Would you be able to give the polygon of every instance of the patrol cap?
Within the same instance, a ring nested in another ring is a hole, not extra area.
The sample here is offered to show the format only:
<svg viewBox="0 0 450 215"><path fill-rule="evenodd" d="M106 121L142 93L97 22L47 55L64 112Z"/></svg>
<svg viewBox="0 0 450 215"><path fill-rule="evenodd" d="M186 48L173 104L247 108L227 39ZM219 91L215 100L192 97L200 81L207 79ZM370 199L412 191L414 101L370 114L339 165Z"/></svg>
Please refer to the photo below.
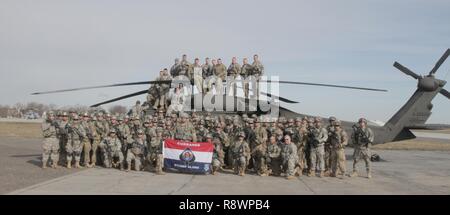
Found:
<svg viewBox="0 0 450 215"><path fill-rule="evenodd" d="M367 120L364 118L360 118L358 121L358 123L362 123L360 122L367 124Z"/></svg>
<svg viewBox="0 0 450 215"><path fill-rule="evenodd" d="M63 112L62 115L63 116L68 116L68 113L67 112Z"/></svg>
<svg viewBox="0 0 450 215"><path fill-rule="evenodd" d="M338 120L335 118L337 117L332 116L328 118L330 119L329 120L330 122Z"/></svg>

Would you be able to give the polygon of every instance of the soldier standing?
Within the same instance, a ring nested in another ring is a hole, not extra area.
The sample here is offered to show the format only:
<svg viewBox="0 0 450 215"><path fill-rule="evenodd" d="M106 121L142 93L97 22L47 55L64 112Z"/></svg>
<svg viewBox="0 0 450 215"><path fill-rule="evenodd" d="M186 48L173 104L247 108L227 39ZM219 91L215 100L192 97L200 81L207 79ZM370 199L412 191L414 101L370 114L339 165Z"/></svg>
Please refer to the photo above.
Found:
<svg viewBox="0 0 450 215"><path fill-rule="evenodd" d="M65 164L66 162L66 154L67 154L65 149L68 142L68 136L67 125L69 122L69 120L67 112L63 112L60 116L60 120L58 122L58 133L57 131L59 142L60 153L59 156L59 161L61 164Z"/></svg>
<svg viewBox="0 0 450 215"><path fill-rule="evenodd" d="M223 63L222 65L222 61L220 58L217 60L217 64L214 67L214 74L216 77L215 84L216 82L216 91L219 95L223 94L223 81L226 80L227 70L226 66Z"/></svg>
<svg viewBox="0 0 450 215"><path fill-rule="evenodd" d="M302 119L298 118L296 121L297 125L296 130L298 137L297 149L298 159L298 166L299 168L297 173L300 177L303 173L303 170L306 169L306 164L305 160L306 158L305 153L307 142L307 129L305 125L303 124L302 123Z"/></svg>
<svg viewBox="0 0 450 215"><path fill-rule="evenodd" d="M331 171L331 155L332 151L331 140L329 137L328 140L325 143L325 153L324 157L325 165L325 175L328 176L330 175ZM328 121L329 123L326 128L328 135L329 136L333 133L335 128L334 124L336 120L336 118L332 116L328 118Z"/></svg>
<svg viewBox="0 0 450 215"><path fill-rule="evenodd" d="M67 160L67 168L71 168L72 159L74 158L75 160L75 168L80 168L80 158L83 147L83 140L87 138L86 135L86 131L85 131L83 126L82 125L79 121L79 117L78 115L74 115L73 119L71 124L67 124L68 136L68 143L66 144Z"/></svg>
<svg viewBox="0 0 450 215"><path fill-rule="evenodd" d="M116 167L119 166L120 170L124 169L123 165L123 161L124 159L123 154L121 150L122 149L122 145L119 139L116 135L116 130L114 129L110 129L109 132L109 136L101 142L101 148L103 148L104 149L103 162L106 168ZM118 158L118 163L113 160L117 160Z"/></svg>
<svg viewBox="0 0 450 215"><path fill-rule="evenodd" d="M90 123L90 118L88 113L84 113L83 116L81 124L83 127L86 133L86 138L83 139L83 147L84 157L84 161L83 163L85 167L90 167L90 163L89 165L90 159L90 152L92 147L92 143L95 130L95 128L94 130L91 121Z"/></svg>
<svg viewBox="0 0 450 215"><path fill-rule="evenodd" d="M266 157L267 146L266 143L268 138L267 137L267 130L263 127L261 125L261 121L257 120L255 125L255 138L251 143L252 155L254 167L254 169L258 175L263 176L267 176L267 167L265 159Z"/></svg>
<svg viewBox="0 0 450 215"><path fill-rule="evenodd" d="M325 169L324 160L324 145L327 140L328 136L326 129L321 126L321 119L317 117L314 121L314 127L310 127L308 133L308 141L310 153L310 170L308 176L312 176L314 175L316 170L320 171L319 172L319 177L323 177L324 175L324 167Z"/></svg>
<svg viewBox="0 0 450 215"><path fill-rule="evenodd" d="M370 150L371 144L374 140L374 134L371 129L367 127L367 120L361 117L358 122L360 126L354 125L353 128L354 130L352 135L352 139L354 144L353 163L353 171L351 175L353 177L358 176L356 165L359 160L362 159L365 161L367 176L370 180L371 176L371 154Z"/></svg>
<svg viewBox="0 0 450 215"><path fill-rule="evenodd" d="M346 171L346 167L345 162L346 162L345 153L344 149L347 144L348 140L348 138L347 134L344 129L341 128L341 124L340 121L336 120L333 122L334 128L329 137L330 141L329 140L331 147L331 176L335 178L338 174L338 169L342 175L343 177Z"/></svg>
<svg viewBox="0 0 450 215"><path fill-rule="evenodd" d="M163 158L162 151L164 138L163 135L163 128L159 127L156 130L156 136L151 141L147 142L147 146L148 152L147 159L150 165L151 166L149 167L154 169L155 173L160 175L164 173L162 169L163 165Z"/></svg>
<svg viewBox="0 0 450 215"><path fill-rule="evenodd" d="M276 139L276 138L275 134L269 137L269 142L267 150L267 162L269 165L270 170L269 171L271 175L279 176L281 172L281 150L282 150Z"/></svg>
<svg viewBox="0 0 450 215"><path fill-rule="evenodd" d="M158 95L158 96L153 107L155 109L159 108L158 107L158 104L161 108L166 109L167 109L167 107L166 94L169 92L170 88L170 84L168 83L160 83L157 85ZM169 81L172 79L170 75L168 73L167 69L162 70L164 71L160 71L160 76L155 80L158 81Z"/></svg>
<svg viewBox="0 0 450 215"><path fill-rule="evenodd" d="M59 142L57 138L58 126L55 120L55 118L53 112L48 112L47 115L47 119L43 122L41 127L43 133L44 139L42 147L43 148L42 161L42 168L47 168L47 163L50 158L51 160L51 166L52 168L56 168L58 167L59 155L59 151L60 147Z"/></svg>
<svg viewBox="0 0 450 215"><path fill-rule="evenodd" d="M261 63L257 54L256 53L253 57L252 69L252 76L254 76L258 82L259 81L260 81L262 75L263 77L264 73L264 67L262 63ZM256 86L253 86L253 89L255 89L256 95L259 96L259 83L257 83Z"/></svg>
<svg viewBox="0 0 450 215"><path fill-rule="evenodd" d="M125 171L131 171L132 161L134 161L135 172L136 171L140 171L141 169L141 164L142 164L144 160L144 156L146 145L144 131L140 129L137 132L137 138L135 138L130 146L127 151L126 162L127 160L127 170Z"/></svg>
<svg viewBox="0 0 450 215"><path fill-rule="evenodd" d="M104 150L106 150L102 148L101 142L108 137L109 133L109 125L108 123L101 112L100 111L97 115L97 119L94 123L98 136L94 138L93 147L92 145L93 154L91 160L92 163L91 166L95 166L96 165L97 157L97 153L101 155L105 154ZM97 145L99 149L101 150L97 150ZM103 159L100 160L103 161Z"/></svg>
<svg viewBox="0 0 450 215"><path fill-rule="evenodd" d="M214 139L218 139L222 145L222 148L224 152L225 153L224 158L225 159L223 164L229 167L231 167L232 163L232 161L228 159L232 157L229 156L229 148L230 144L228 135L223 131L221 126L218 122L215 126L215 131L211 133Z"/></svg>
<svg viewBox="0 0 450 215"><path fill-rule="evenodd" d="M135 105L132 107L131 111L131 115L133 116L137 116L142 117L142 113L143 111L141 106L141 102L138 100L137 100Z"/></svg>
<svg viewBox="0 0 450 215"><path fill-rule="evenodd" d="M234 143L231 149L234 161L234 170L235 174L242 176L246 175L245 174L246 166L247 166L250 155L250 149L248 143L244 140L245 136L245 135L242 131L239 135L239 139Z"/></svg>
<svg viewBox="0 0 450 215"><path fill-rule="evenodd" d="M180 65L180 60L177 58L176 57L174 65L170 68L170 75L175 78L176 77L179 75Z"/></svg>
<svg viewBox="0 0 450 215"><path fill-rule="evenodd" d="M297 149L296 145L291 143L291 137L287 134L288 135L284 135L284 143L281 154L283 168L285 172L286 179L294 179L295 171L295 167L298 161L297 150Z"/></svg>
<svg viewBox="0 0 450 215"><path fill-rule="evenodd" d="M196 87L199 93L202 93L203 91L203 69L201 65L200 66L200 61L197 57L194 61L193 70L193 76L194 84Z"/></svg>
<svg viewBox="0 0 450 215"><path fill-rule="evenodd" d="M187 56L188 55L184 54L182 55L182 59L180 63L181 67L181 71L185 72L184 75L186 75L192 82L193 78L193 65L187 60Z"/></svg>

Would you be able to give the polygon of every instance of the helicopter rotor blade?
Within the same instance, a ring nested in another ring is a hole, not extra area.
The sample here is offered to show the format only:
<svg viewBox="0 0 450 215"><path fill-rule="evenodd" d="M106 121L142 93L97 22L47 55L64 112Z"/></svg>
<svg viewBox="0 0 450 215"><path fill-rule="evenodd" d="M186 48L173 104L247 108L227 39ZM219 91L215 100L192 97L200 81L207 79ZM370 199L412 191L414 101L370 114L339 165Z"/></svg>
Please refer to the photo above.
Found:
<svg viewBox="0 0 450 215"><path fill-rule="evenodd" d="M261 91L259 91L259 93L268 97L274 97L272 98L277 99L283 102L293 104L299 103L299 102L288 99L280 96L272 95L272 94ZM238 88L243 89L242 87L238 86L236 87Z"/></svg>
<svg viewBox="0 0 450 215"><path fill-rule="evenodd" d="M48 94L52 93L56 93L74 91L91 89L104 88L122 86L141 85L155 84L162 83L166 83L170 84L172 82L170 81L144 81L142 82L136 82L122 83L107 85L93 86L76 88L59 90L49 91L41 92L37 92L30 94L33 95Z"/></svg>
<svg viewBox="0 0 450 215"><path fill-rule="evenodd" d="M144 90L140 91L126 95L109 100L92 105L89 107L97 107L101 105L110 103L121 100L132 97L137 96L148 93L148 90Z"/></svg>
<svg viewBox="0 0 450 215"><path fill-rule="evenodd" d="M434 75L439 68L442 64L448 57L450 54L450 49L447 49L445 53L442 56L437 62L433 68L430 72L429 75Z"/></svg>
<svg viewBox="0 0 450 215"><path fill-rule="evenodd" d="M401 63L395 62L393 66L395 67L404 73L411 76L415 79L419 79L420 77L420 76L413 72L409 69L400 64Z"/></svg>
<svg viewBox="0 0 450 215"><path fill-rule="evenodd" d="M444 89L442 89L441 88L440 93L449 99L450 99L450 92Z"/></svg>
<svg viewBox="0 0 450 215"><path fill-rule="evenodd" d="M290 81L276 81L264 80L260 82L271 82L283 84L287 84L304 85L318 86L327 87L344 88L349 89L364 90L373 91L377 91L386 92L388 91L384 89L368 88L362 87L358 87L339 85L326 84L318 83L298 82Z"/></svg>

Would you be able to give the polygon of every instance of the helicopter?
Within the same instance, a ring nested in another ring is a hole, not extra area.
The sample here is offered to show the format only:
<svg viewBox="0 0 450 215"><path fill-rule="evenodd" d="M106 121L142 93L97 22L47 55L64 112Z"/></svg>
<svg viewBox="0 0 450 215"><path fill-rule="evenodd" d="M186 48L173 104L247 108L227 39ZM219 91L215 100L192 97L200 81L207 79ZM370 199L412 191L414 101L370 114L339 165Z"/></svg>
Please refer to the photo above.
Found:
<svg viewBox="0 0 450 215"><path fill-rule="evenodd" d="M138 85L147 85L170 84L172 89L175 86L190 86L192 93L187 95L192 99L187 99L191 111L199 113L209 112L216 115L243 114L255 114L259 116L270 115L272 110L276 109L276 117L295 118L312 117L312 116L292 111L280 105L280 102L294 104L298 102L257 89L257 95L252 98L246 97L238 97L236 93L214 94L209 94L201 92L195 93L192 81L184 79L174 79L165 81L147 81L123 83L75 88L31 93L37 95L102 88L127 86ZM394 142L417 138L409 129L427 129L429 126L425 124L431 115L433 106L432 101L439 93L444 96L450 99L450 92L443 88L447 82L436 78L435 75L437 71L450 54L450 49L448 48L428 74L423 76L416 73L399 63L394 61L393 66L405 74L417 80L417 88L413 94L405 104L383 125L368 125L374 133L375 138L372 144L381 144L389 142ZM317 83L276 80L272 80L260 79L256 84L264 83L271 84L282 84L305 85L325 87L342 88L357 90L387 92L387 90L381 89ZM145 89L140 91L115 98L92 105L90 107L98 107L102 105L137 96L149 93L149 89ZM345 121L341 121L341 126L350 134L353 130L354 122ZM205 98L210 101L209 106L204 104ZM235 88L240 88L234 85L227 85ZM324 116L321 120L328 120ZM261 99L264 95L267 99ZM219 111L217 107L223 107ZM265 103L266 107L260 105Z"/></svg>

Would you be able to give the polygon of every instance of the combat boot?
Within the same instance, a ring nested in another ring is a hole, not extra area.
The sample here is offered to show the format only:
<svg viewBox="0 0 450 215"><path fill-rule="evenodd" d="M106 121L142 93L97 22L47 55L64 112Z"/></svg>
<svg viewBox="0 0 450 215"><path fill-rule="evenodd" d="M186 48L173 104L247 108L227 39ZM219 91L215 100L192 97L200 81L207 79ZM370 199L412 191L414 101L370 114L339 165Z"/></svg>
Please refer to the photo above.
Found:
<svg viewBox="0 0 450 215"><path fill-rule="evenodd" d="M42 165L42 169L46 169L47 167L46 163L48 162L43 162Z"/></svg>
<svg viewBox="0 0 450 215"><path fill-rule="evenodd" d="M350 173L350 177L357 177L358 175L358 174L356 170L355 169L352 173L351 175Z"/></svg>
<svg viewBox="0 0 450 215"><path fill-rule="evenodd" d="M80 163L79 165L79 161L76 161L75 164L75 168L81 168Z"/></svg>
<svg viewBox="0 0 450 215"><path fill-rule="evenodd" d="M320 178L324 177L324 171L320 171L319 176Z"/></svg>
<svg viewBox="0 0 450 215"><path fill-rule="evenodd" d="M372 178L371 171L367 171L367 178L370 179Z"/></svg>
<svg viewBox="0 0 450 215"><path fill-rule="evenodd" d="M52 163L51 167L54 169L58 168L60 167L56 164L58 163Z"/></svg>
<svg viewBox="0 0 450 215"><path fill-rule="evenodd" d="M131 171L131 165L128 165L126 171L127 172Z"/></svg>
<svg viewBox="0 0 450 215"><path fill-rule="evenodd" d="M295 177L291 175L290 175L286 177L287 180L291 180L296 178Z"/></svg>
<svg viewBox="0 0 450 215"><path fill-rule="evenodd" d="M123 163L122 162L118 165L121 167L119 167L122 172L124 169Z"/></svg>
<svg viewBox="0 0 450 215"><path fill-rule="evenodd" d="M314 170L310 170L308 174L308 177L311 177L315 175L315 171Z"/></svg>
<svg viewBox="0 0 450 215"><path fill-rule="evenodd" d="M298 168L296 174L298 176L302 176L303 174L303 170L300 168Z"/></svg>
<svg viewBox="0 0 450 215"><path fill-rule="evenodd" d="M71 162L69 160L67 163L67 168L70 169L71 169Z"/></svg>

